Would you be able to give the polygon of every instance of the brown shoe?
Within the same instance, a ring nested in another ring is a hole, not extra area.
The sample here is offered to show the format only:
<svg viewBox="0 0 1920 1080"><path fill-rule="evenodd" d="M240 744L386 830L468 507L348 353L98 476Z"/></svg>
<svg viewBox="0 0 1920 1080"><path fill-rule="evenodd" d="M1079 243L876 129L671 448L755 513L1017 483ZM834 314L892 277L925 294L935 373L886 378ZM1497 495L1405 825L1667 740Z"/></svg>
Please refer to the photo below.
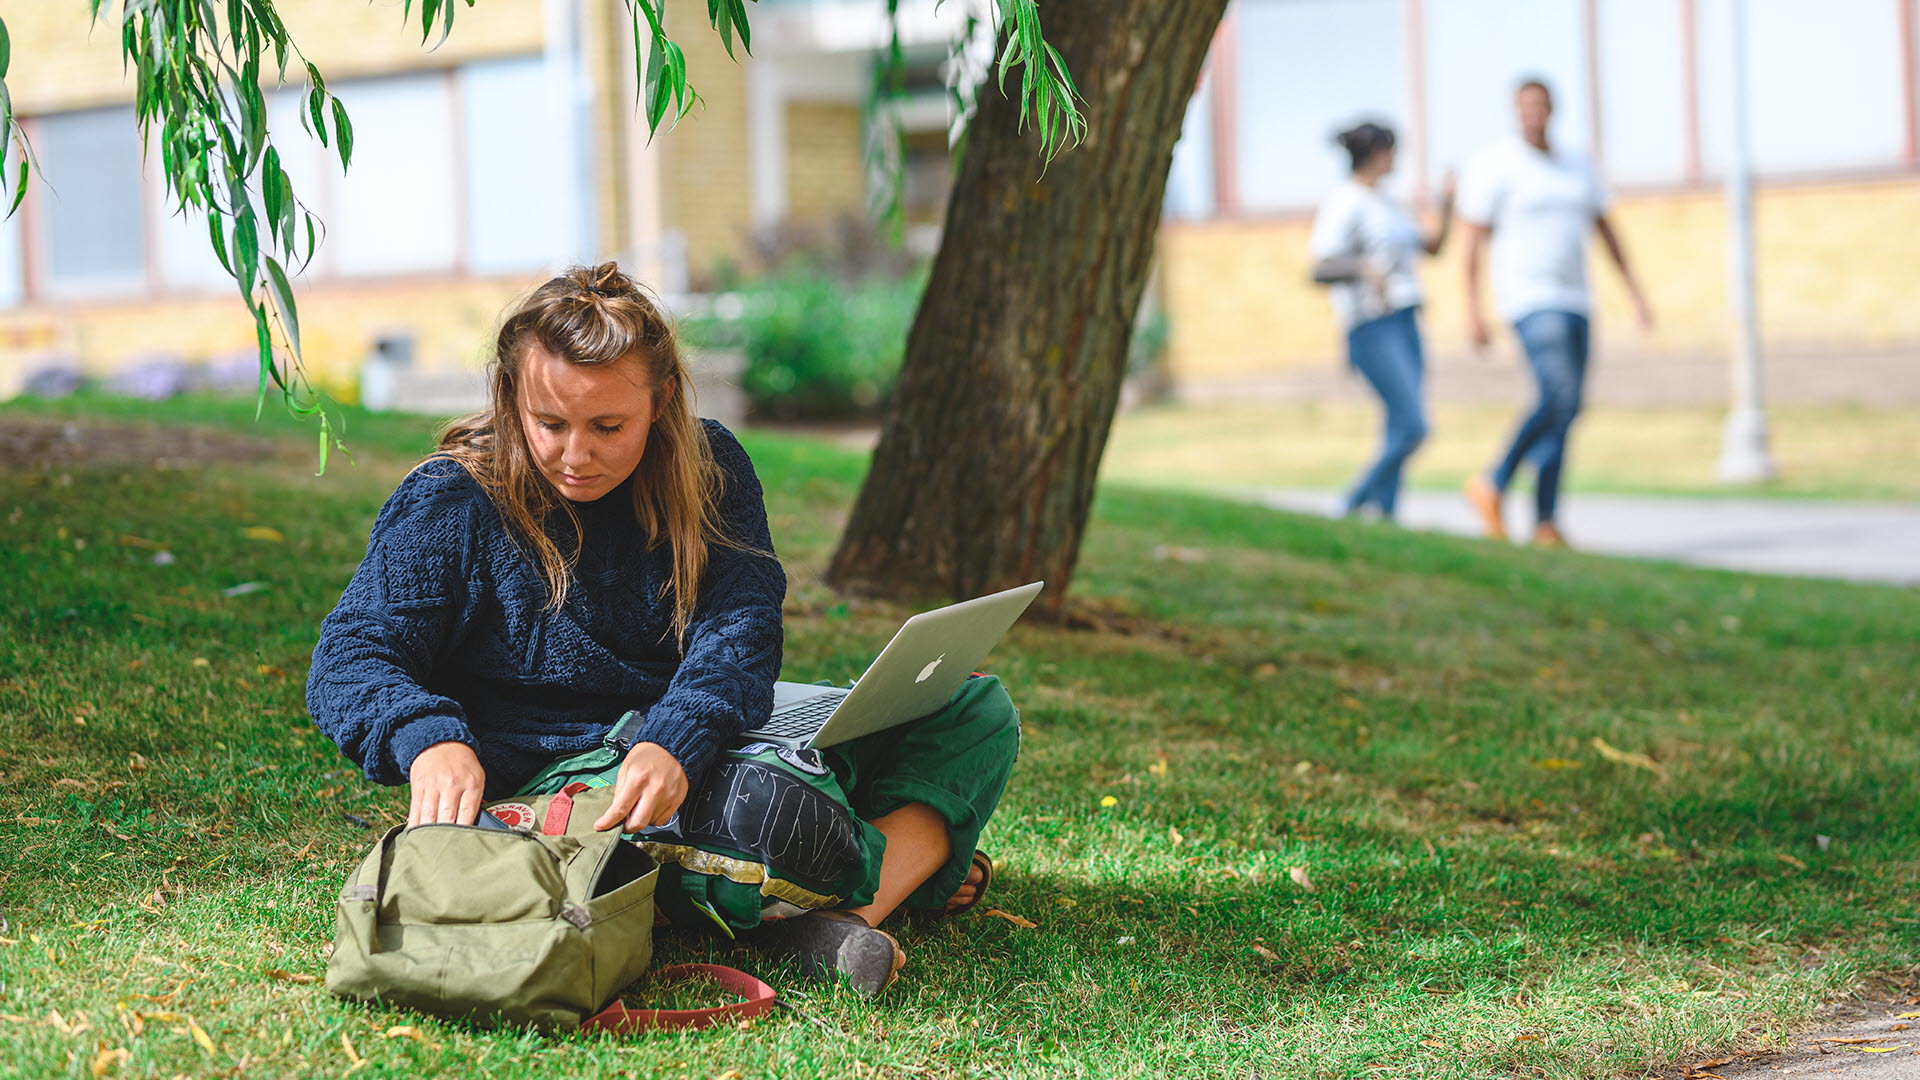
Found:
<svg viewBox="0 0 1920 1080"><path fill-rule="evenodd" d="M1552 548L1565 548L1569 546L1564 536L1551 521L1544 521L1537 524L1531 537L1531 542L1535 547Z"/></svg>
<svg viewBox="0 0 1920 1080"><path fill-rule="evenodd" d="M1468 502L1478 515L1487 536L1492 539L1503 540L1507 538L1501 511L1501 493L1483 476L1475 475L1466 482L1463 492Z"/></svg>

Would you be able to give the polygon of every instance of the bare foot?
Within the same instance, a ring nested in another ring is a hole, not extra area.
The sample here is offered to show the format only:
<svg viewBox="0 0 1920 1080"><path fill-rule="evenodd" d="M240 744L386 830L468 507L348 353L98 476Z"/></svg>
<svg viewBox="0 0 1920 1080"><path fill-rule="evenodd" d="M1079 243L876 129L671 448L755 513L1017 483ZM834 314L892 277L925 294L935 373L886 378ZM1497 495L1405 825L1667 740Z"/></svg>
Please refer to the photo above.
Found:
<svg viewBox="0 0 1920 1080"><path fill-rule="evenodd" d="M986 876L982 866L978 861L971 863L966 879L945 906L945 910L950 913L966 908L975 902L979 894L979 890Z"/></svg>

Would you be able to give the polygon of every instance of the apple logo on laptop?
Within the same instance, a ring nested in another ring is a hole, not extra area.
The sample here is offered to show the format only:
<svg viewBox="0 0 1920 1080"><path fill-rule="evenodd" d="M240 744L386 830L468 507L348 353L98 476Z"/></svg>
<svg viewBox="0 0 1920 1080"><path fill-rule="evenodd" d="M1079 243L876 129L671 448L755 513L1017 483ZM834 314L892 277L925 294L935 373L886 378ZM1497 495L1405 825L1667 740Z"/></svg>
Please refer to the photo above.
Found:
<svg viewBox="0 0 1920 1080"><path fill-rule="evenodd" d="M945 659L945 654L943 653L924 667L915 679L916 684L923 682L930 678L935 671Z"/></svg>

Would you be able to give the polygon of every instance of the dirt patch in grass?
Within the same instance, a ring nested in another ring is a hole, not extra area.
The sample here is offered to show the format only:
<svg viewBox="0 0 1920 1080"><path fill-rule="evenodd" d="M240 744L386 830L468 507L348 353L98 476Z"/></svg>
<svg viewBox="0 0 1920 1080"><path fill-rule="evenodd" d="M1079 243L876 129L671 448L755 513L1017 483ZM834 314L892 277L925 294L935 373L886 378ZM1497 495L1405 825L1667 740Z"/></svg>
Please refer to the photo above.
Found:
<svg viewBox="0 0 1920 1080"><path fill-rule="evenodd" d="M1657 1075L1678 1080L1712 1075L1728 1080L1766 1076L1834 1075L1862 1080L1895 1080L1916 1075L1915 1057L1920 1055L1920 987L1915 986L1920 970L1869 980L1857 997L1835 1003L1822 1010L1812 1029L1789 1037L1783 1045L1762 1045L1716 1055Z"/></svg>
<svg viewBox="0 0 1920 1080"><path fill-rule="evenodd" d="M202 465L253 462L284 457L284 448L274 441L205 427L92 422L16 415L0 417L0 467L12 469L32 468L44 470L83 465L130 463L160 469L184 469Z"/></svg>

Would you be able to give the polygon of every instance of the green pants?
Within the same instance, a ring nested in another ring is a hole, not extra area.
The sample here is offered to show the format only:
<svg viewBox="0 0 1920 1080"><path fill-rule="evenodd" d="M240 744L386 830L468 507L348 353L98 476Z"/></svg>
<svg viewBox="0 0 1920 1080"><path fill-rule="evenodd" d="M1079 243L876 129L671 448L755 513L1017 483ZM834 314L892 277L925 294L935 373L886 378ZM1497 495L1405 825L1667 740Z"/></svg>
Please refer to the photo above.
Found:
<svg viewBox="0 0 1920 1080"><path fill-rule="evenodd" d="M906 899L908 908L942 907L964 883L980 835L1003 795L1020 745L1018 713L997 677L970 677L943 707L928 716L825 749L820 753L853 812L869 879L850 894L857 900L871 897L887 841L869 822L915 802L929 806L946 820L953 850L947 863ZM525 784L521 795L549 795L576 781L597 787L614 784L622 761L619 752L609 745L555 761Z"/></svg>

